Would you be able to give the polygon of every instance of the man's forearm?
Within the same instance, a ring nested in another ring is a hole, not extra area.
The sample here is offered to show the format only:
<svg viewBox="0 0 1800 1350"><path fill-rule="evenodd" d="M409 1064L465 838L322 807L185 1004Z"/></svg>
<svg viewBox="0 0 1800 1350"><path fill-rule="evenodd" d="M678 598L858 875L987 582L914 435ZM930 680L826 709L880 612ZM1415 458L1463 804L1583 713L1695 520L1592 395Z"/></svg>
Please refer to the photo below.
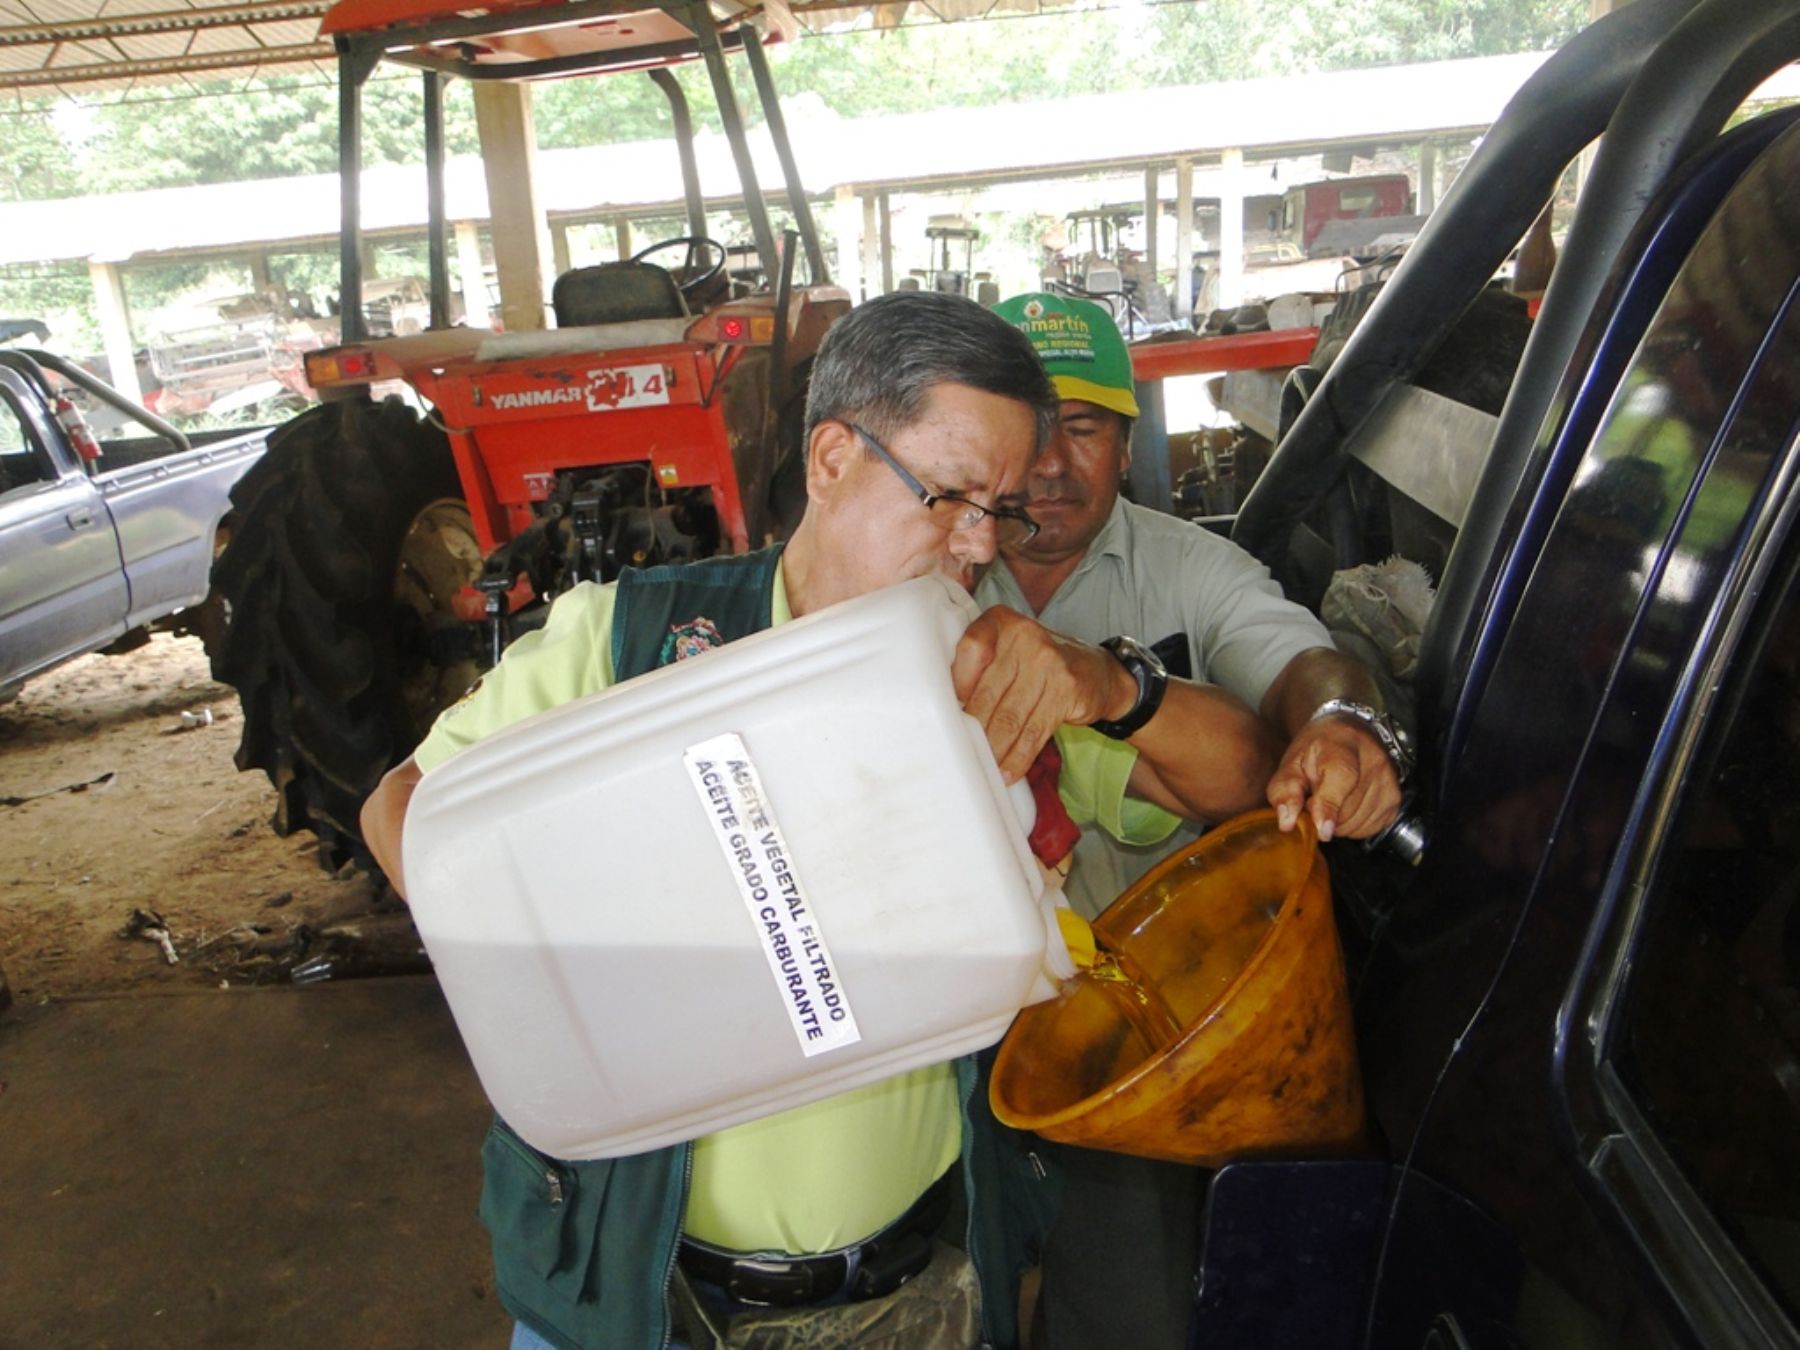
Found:
<svg viewBox="0 0 1800 1350"><path fill-rule="evenodd" d="M360 814L360 822L365 842L395 891L403 900L406 895L402 871L404 820L411 797L423 773L411 757L387 773L364 804Z"/></svg>
<svg viewBox="0 0 1800 1350"><path fill-rule="evenodd" d="M1218 686L1171 679L1158 713L1129 740L1138 753L1129 788L1131 794L1199 823L1214 823L1264 804L1265 788L1279 758L1283 743L1269 723L1239 698Z"/></svg>
<svg viewBox="0 0 1800 1350"><path fill-rule="evenodd" d="M1291 659L1265 693L1260 711L1288 739L1299 733L1323 704L1332 699L1344 699L1382 709L1383 701L1376 679L1362 664L1330 648L1312 648Z"/></svg>

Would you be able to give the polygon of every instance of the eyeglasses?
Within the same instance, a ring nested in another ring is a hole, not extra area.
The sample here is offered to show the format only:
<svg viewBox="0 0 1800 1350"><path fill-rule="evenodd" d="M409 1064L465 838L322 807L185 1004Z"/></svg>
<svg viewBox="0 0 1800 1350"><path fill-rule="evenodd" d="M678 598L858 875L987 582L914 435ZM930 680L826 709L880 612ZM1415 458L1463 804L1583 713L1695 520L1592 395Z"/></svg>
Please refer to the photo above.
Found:
<svg viewBox="0 0 1800 1350"><path fill-rule="evenodd" d="M1005 548L1024 543L1036 535L1040 527L1023 509L996 506L988 507L954 494L931 492L893 456L879 440L858 424L846 421L847 426L894 472L940 525L950 531L971 531L989 517L994 519L998 546Z"/></svg>

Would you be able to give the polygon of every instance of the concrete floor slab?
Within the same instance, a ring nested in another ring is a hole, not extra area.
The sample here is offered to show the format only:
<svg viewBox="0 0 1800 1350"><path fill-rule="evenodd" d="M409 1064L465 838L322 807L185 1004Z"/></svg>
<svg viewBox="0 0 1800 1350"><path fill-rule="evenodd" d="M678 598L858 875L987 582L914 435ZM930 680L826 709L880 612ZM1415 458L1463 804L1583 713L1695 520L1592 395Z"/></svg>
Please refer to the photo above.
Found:
<svg viewBox="0 0 1800 1350"><path fill-rule="evenodd" d="M510 1323L493 1292L485 1234L476 1215L480 1144L489 1111L434 980L392 979L17 1006L0 1017L0 1346L504 1346Z"/></svg>

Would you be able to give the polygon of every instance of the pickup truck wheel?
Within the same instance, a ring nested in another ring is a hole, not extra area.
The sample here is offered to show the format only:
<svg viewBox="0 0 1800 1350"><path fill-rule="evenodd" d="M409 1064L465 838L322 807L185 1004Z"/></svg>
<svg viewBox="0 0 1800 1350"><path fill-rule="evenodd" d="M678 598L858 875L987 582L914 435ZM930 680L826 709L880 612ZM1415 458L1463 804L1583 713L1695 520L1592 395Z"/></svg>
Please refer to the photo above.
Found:
<svg viewBox="0 0 1800 1350"><path fill-rule="evenodd" d="M358 821L359 808L385 771L411 751L440 710L470 686L477 673L473 658L444 657L457 645L433 640L457 592L478 574L481 558L447 441L397 398L378 403L337 403L317 407L277 429L262 460L232 492L237 524L213 579L231 614L213 673L239 690L245 724L236 760L239 770L262 769L278 791L273 825L283 836L307 828L319 835L321 863L331 868L366 859Z"/></svg>

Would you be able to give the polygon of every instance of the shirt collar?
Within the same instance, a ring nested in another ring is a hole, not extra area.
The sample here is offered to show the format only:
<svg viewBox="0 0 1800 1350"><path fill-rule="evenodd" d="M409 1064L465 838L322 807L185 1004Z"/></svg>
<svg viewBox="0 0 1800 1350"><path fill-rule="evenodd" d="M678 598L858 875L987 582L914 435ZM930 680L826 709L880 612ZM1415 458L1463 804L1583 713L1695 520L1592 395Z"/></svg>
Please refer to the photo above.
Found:
<svg viewBox="0 0 1800 1350"><path fill-rule="evenodd" d="M1125 509L1124 498L1116 499L1112 510L1074 570L1064 579L1051 599L1052 603L1070 589L1079 578L1098 565L1097 560L1103 557L1117 558L1123 564L1128 562L1131 528ZM996 558L990 569L996 584L1012 592L1023 605L1023 593L1010 566L1004 559Z"/></svg>

